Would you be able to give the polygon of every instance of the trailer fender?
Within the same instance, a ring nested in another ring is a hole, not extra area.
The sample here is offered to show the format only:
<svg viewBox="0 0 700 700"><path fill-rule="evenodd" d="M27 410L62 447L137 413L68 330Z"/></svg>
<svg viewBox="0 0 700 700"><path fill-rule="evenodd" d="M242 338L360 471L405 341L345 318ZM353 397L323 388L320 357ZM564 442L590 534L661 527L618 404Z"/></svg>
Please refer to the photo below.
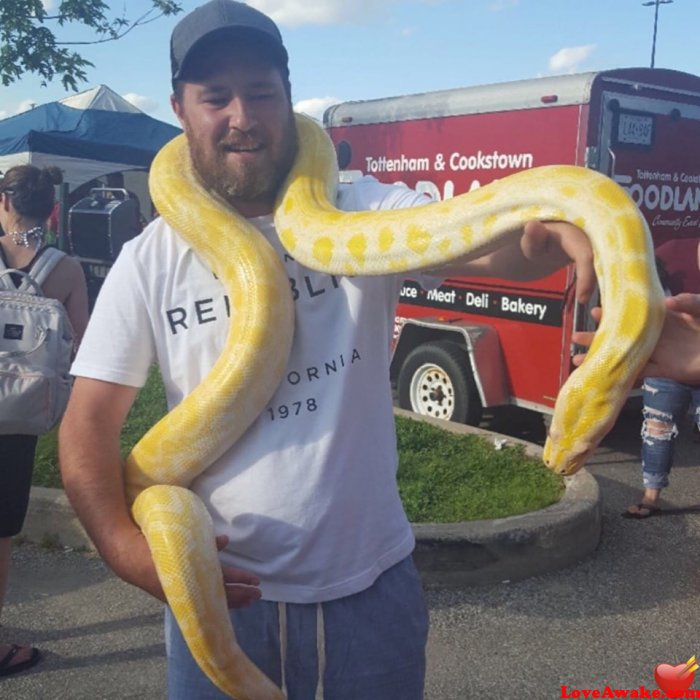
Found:
<svg viewBox="0 0 700 700"><path fill-rule="evenodd" d="M477 422L482 408L508 404L510 400L505 369L497 332L489 325L454 322L449 324L435 319L405 319L396 339L391 368L392 379L398 386L400 403L403 395L403 404L410 403L407 393L411 391L408 385L424 360L428 365L432 362L446 374L445 381L453 383L455 392L467 392L467 397L456 397L460 414L455 419L461 422ZM411 409L410 405L402 406Z"/></svg>

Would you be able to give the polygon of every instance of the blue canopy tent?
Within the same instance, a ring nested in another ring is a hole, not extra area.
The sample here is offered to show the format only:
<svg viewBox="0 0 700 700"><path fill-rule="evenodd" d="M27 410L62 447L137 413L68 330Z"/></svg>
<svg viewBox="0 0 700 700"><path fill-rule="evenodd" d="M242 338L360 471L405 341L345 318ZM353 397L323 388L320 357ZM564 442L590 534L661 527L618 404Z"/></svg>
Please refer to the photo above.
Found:
<svg viewBox="0 0 700 700"><path fill-rule="evenodd" d="M28 111L0 121L0 173L18 164L31 164L38 167L57 166L63 173L63 186L59 188L60 213L58 229L58 245L67 250L78 229L68 222L74 205L88 195L91 187L103 184L96 179L115 172L124 173L124 186L139 197L141 214L149 218L151 207L147 184L148 170L155 155L162 146L181 132L178 127L152 118L105 86L103 85L58 101L38 106ZM116 216L107 216L112 210L97 208L92 219L83 218L83 228L90 231L92 245L105 245L105 241L122 240L124 231L116 229ZM96 261L71 244L69 250L80 260L86 275L89 299L91 307L113 259L112 254ZM123 202L120 208L125 209L128 202ZM70 236L63 235L70 230Z"/></svg>
<svg viewBox="0 0 700 700"><path fill-rule="evenodd" d="M38 106L28 111L0 121L0 172L14 165L27 163L42 167L54 165L62 169L64 180L72 188L108 173L137 170L146 171L158 150L181 131L178 127L152 118L102 84L101 86L62 100Z"/></svg>

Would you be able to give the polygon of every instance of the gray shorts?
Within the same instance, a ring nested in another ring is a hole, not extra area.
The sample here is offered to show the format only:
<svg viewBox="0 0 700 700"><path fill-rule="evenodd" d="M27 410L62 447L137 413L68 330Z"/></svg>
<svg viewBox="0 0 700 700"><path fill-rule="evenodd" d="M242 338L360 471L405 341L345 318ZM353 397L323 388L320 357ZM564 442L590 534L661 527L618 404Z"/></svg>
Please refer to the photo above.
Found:
<svg viewBox="0 0 700 700"><path fill-rule="evenodd" d="M347 597L319 604L282 604L260 600L247 609L230 611L239 644L252 661L282 688L290 700L422 700L425 675L425 651L428 629L428 616L421 583L410 556L381 575L369 589ZM227 700L225 696L204 675L191 657L172 615L166 610L165 632L168 661L168 700Z"/></svg>

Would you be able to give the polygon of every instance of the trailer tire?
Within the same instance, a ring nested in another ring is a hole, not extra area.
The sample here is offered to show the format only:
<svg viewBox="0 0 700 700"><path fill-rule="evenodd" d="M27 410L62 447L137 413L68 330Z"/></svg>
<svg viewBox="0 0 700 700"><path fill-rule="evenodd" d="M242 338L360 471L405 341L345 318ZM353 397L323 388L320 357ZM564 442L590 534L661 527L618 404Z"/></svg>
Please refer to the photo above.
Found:
<svg viewBox="0 0 700 700"><path fill-rule="evenodd" d="M464 347L454 342L444 340L419 345L408 354L399 372L397 385L399 406L419 414L471 425L478 425L481 420L483 408L471 370L468 354Z"/></svg>

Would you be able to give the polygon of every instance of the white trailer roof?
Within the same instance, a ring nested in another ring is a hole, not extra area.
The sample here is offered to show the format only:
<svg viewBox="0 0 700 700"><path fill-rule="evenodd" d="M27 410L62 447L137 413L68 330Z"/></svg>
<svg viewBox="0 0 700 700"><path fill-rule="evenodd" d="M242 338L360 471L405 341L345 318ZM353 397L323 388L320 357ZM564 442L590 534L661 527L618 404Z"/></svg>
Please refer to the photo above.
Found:
<svg viewBox="0 0 700 700"><path fill-rule="evenodd" d="M334 127L365 124L386 123L416 119L505 111L539 107L589 103L593 82L598 78L611 83L633 85L661 86L665 83L662 74L676 73L671 71L636 68L629 68L540 78L459 88L361 101L348 101L331 107L326 110L323 121L325 127ZM551 102L546 101L547 97L552 98Z"/></svg>

